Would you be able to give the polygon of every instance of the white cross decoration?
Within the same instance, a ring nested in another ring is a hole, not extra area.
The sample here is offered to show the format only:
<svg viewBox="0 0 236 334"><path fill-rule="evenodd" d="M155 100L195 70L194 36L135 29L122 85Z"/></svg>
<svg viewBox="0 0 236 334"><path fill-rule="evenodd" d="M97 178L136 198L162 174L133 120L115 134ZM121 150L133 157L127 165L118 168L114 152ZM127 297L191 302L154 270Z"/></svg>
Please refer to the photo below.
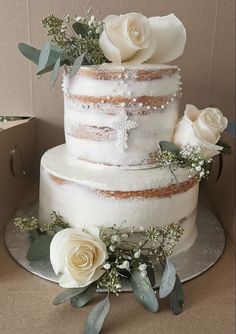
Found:
<svg viewBox="0 0 236 334"><path fill-rule="evenodd" d="M128 116L125 110L123 108L119 114L119 118L115 121L112 123L112 127L117 130L117 136L118 142L117 140L117 145L120 151L125 151L128 147L127 143L128 137L128 131L135 129L138 125L136 122L128 119Z"/></svg>

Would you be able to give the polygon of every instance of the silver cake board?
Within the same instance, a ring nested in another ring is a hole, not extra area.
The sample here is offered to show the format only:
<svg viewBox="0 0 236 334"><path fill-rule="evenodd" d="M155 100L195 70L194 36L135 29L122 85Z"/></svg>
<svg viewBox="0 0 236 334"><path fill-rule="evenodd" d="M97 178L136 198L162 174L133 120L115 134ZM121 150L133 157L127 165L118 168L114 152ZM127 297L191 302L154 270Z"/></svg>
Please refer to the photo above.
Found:
<svg viewBox="0 0 236 334"><path fill-rule="evenodd" d="M198 209L197 220L198 236L192 247L185 251L172 256L172 261L180 278L181 282L185 282L198 276L215 264L222 254L225 246L225 236L224 231L220 223L213 213L199 206ZM30 240L29 233L19 231L14 225L14 217L6 227L5 239L6 247L13 258L24 268L34 274L44 279L54 282L59 282L59 276L55 275L49 260L34 261L30 262L25 258L30 245ZM38 217L38 203L34 203L16 212L15 217L21 217L30 216ZM155 288L158 288L160 283L160 270L157 265L155 268L156 283ZM124 280L122 288L124 292L132 291L130 284L128 280ZM98 290L101 292L107 291L105 289Z"/></svg>

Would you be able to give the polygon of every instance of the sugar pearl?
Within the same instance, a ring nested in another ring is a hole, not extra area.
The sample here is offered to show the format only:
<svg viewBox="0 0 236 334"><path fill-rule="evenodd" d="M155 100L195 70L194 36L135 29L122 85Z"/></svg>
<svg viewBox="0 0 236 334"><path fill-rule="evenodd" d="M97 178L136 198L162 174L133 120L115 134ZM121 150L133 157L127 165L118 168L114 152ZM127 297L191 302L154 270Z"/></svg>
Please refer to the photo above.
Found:
<svg viewBox="0 0 236 334"><path fill-rule="evenodd" d="M133 98L133 102L136 102L138 100L135 98Z"/></svg>

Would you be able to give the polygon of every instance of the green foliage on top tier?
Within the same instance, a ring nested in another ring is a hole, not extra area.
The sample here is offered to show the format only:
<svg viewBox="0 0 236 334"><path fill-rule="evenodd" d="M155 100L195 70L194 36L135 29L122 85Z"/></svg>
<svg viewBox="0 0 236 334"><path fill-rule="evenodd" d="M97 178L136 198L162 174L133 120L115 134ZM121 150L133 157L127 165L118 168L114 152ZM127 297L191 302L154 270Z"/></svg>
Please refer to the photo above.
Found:
<svg viewBox="0 0 236 334"><path fill-rule="evenodd" d="M107 61L99 45L99 39L103 29L103 23L99 21L93 16L89 16L90 12L89 10L84 17L76 17L72 18L67 15L62 19L58 18L53 15L49 15L42 20L42 25L47 31L47 35L51 41L45 43L40 50L33 47L25 43L19 43L18 47L21 53L27 58L36 64L38 67L37 76L52 71L50 86L54 87L59 73L60 67L64 65L72 66L70 72L71 76L77 72L81 65L86 65L101 64L106 61Z"/></svg>

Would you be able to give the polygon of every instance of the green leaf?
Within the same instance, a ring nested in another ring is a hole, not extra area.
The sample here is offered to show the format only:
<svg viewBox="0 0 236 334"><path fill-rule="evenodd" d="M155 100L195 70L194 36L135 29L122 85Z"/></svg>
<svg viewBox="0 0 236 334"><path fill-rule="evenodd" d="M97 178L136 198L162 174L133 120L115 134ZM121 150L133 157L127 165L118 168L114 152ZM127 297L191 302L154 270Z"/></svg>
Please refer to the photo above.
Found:
<svg viewBox="0 0 236 334"><path fill-rule="evenodd" d="M180 152L180 148L174 144L168 141L161 141L159 144L162 151L167 151L173 153L178 153Z"/></svg>
<svg viewBox="0 0 236 334"><path fill-rule="evenodd" d="M83 60L84 57L86 53L84 53L80 55L75 61L70 71L70 77L73 77L78 71L82 64Z"/></svg>
<svg viewBox="0 0 236 334"><path fill-rule="evenodd" d="M68 300L84 292L87 288L87 287L83 288L69 288L65 290L58 295L56 297L53 302L54 305L58 305L63 303Z"/></svg>
<svg viewBox="0 0 236 334"><path fill-rule="evenodd" d="M227 143L221 139L217 142L216 146L217 145L221 146L224 148L219 152L226 155L228 154L232 154L233 152L232 147Z"/></svg>
<svg viewBox="0 0 236 334"><path fill-rule="evenodd" d="M39 72L45 68L48 62L51 49L51 44L50 42L46 42L43 46L40 53L38 63L38 72Z"/></svg>
<svg viewBox="0 0 236 334"><path fill-rule="evenodd" d="M223 155L220 151L220 154L218 156L219 160L219 164L217 176L215 180L216 183L220 178L222 173L223 167Z"/></svg>
<svg viewBox="0 0 236 334"><path fill-rule="evenodd" d="M165 267L161 281L159 291L159 296L160 298L164 298L170 294L174 287L176 279L176 271L174 266L171 261L167 258L166 261Z"/></svg>
<svg viewBox="0 0 236 334"><path fill-rule="evenodd" d="M80 36L85 37L87 34L87 30L86 26L82 23L81 22L77 22L73 24L72 27L74 31L75 31L77 35L82 35Z"/></svg>
<svg viewBox="0 0 236 334"><path fill-rule="evenodd" d="M137 269L133 271L131 279L131 283L133 290L134 293L139 302L143 304L149 311L153 312L157 312L158 308L158 303L155 292L152 288L149 280L148 277L142 277L141 274L140 270Z"/></svg>
<svg viewBox="0 0 236 334"><path fill-rule="evenodd" d="M90 313L87 319L86 320L84 332L84 334L99 334L101 330L106 317L109 311L110 307L110 303L108 297L107 297L96 305L95 306Z"/></svg>
<svg viewBox="0 0 236 334"><path fill-rule="evenodd" d="M147 270L146 268L147 272L147 275L149 280L151 284L151 286L154 286L155 284L155 275L153 267L152 269L152 265L151 263L147 263Z"/></svg>
<svg viewBox="0 0 236 334"><path fill-rule="evenodd" d="M171 308L174 314L177 315L181 313L183 309L184 301L184 293L181 282L177 274L176 276L176 280L175 285L172 291L168 297L170 305Z"/></svg>
<svg viewBox="0 0 236 334"><path fill-rule="evenodd" d="M27 254L27 260L30 261L39 260L39 259L49 255L49 251L50 245L52 238L52 236L45 234L46 235L41 235L32 241L32 242Z"/></svg>
<svg viewBox="0 0 236 334"><path fill-rule="evenodd" d="M22 54L27 58L32 61L36 64L38 64L38 63L40 52L41 51L25 43L19 43L18 46L19 49Z"/></svg>
<svg viewBox="0 0 236 334"><path fill-rule="evenodd" d="M60 69L61 58L59 57L56 63L55 64L51 75L50 86L51 90L55 85L56 81L57 80Z"/></svg>
<svg viewBox="0 0 236 334"><path fill-rule="evenodd" d="M82 307L88 303L91 300L95 293L97 289L95 284L92 284L83 292L76 296L71 298L71 305L74 307L78 308Z"/></svg>

